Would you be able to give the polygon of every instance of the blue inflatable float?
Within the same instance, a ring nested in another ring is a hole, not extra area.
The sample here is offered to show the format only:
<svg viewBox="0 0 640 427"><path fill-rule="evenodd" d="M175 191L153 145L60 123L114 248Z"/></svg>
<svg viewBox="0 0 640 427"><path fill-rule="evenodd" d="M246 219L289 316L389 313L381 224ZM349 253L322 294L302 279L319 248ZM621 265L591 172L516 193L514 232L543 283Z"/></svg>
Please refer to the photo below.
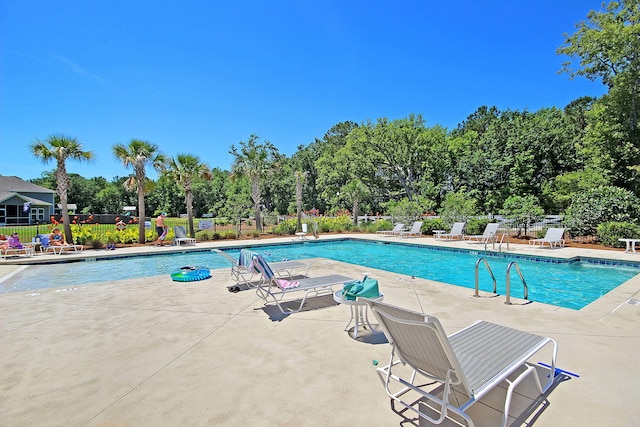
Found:
<svg viewBox="0 0 640 427"><path fill-rule="evenodd" d="M211 277L209 268L204 267L200 266L185 266L175 270L171 273L171 277L173 281L184 282L197 281L207 279Z"/></svg>

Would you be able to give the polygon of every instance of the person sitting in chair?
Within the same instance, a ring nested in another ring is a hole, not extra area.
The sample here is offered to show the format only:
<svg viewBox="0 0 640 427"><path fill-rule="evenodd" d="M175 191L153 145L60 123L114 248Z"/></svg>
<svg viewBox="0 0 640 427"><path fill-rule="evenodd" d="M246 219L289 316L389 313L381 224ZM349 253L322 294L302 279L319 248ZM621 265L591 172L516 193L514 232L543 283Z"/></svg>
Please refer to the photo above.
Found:
<svg viewBox="0 0 640 427"><path fill-rule="evenodd" d="M66 246L68 245L65 241L63 236L59 228L54 228L50 234L49 237L49 244L55 246Z"/></svg>
<svg viewBox="0 0 640 427"><path fill-rule="evenodd" d="M9 243L7 238L6 235L2 234L0 234L0 251L5 251L3 250L9 249Z"/></svg>
<svg viewBox="0 0 640 427"><path fill-rule="evenodd" d="M16 249L22 249L23 247L22 243L20 241L18 232L14 232L8 240L8 244L9 248Z"/></svg>

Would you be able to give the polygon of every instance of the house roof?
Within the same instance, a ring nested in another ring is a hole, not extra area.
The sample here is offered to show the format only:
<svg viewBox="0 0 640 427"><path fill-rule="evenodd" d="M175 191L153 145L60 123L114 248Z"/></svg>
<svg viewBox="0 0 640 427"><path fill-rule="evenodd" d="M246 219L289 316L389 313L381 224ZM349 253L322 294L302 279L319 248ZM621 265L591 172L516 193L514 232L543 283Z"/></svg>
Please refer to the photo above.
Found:
<svg viewBox="0 0 640 427"><path fill-rule="evenodd" d="M0 193L8 192L13 193L29 192L34 193L55 193L55 191L23 180L15 176L0 176Z"/></svg>
<svg viewBox="0 0 640 427"><path fill-rule="evenodd" d="M24 202L29 202L33 205L38 206L50 206L53 204L41 200L26 196L22 194L15 192L10 192L0 191L0 203L4 202L14 197L21 199Z"/></svg>

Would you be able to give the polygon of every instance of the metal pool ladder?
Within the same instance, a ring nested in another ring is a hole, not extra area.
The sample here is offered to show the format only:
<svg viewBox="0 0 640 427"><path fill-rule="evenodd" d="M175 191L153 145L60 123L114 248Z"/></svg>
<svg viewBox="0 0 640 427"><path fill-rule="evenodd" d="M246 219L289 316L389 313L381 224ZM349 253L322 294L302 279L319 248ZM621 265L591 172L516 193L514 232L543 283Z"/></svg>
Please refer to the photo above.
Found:
<svg viewBox="0 0 640 427"><path fill-rule="evenodd" d="M494 275L488 263L485 259L481 257L476 261L475 268L475 290L474 297L479 297L479 266L481 261L483 262L489 273L493 281L493 293L497 295L497 283Z"/></svg>
<svg viewBox="0 0 640 427"><path fill-rule="evenodd" d="M505 304L511 304L510 297L510 271L512 266L515 266L517 272L523 284L524 288L524 299L528 300L528 287L520 269L516 262L512 260L509 264L506 270L506 299Z"/></svg>
<svg viewBox="0 0 640 427"><path fill-rule="evenodd" d="M511 305L510 294L511 283L510 278L510 271L513 265L514 266L523 284L524 290L524 299L528 300L528 287L521 271L519 267L515 261L509 263L506 272L506 297L505 304ZM481 262L483 263L492 278L493 284L493 294L497 295L497 282L491 268L486 259L481 257L476 261L475 268L475 288L474 297L479 297L479 267Z"/></svg>
<svg viewBox="0 0 640 427"><path fill-rule="evenodd" d="M502 252L502 246L505 241L505 236L506 238L506 250L509 250L509 238L508 234L504 233L502 233L499 241L496 239L492 239L492 247L495 251L495 246L497 242L498 244L498 252ZM484 245L484 251L486 255L488 248L488 240L485 240Z"/></svg>

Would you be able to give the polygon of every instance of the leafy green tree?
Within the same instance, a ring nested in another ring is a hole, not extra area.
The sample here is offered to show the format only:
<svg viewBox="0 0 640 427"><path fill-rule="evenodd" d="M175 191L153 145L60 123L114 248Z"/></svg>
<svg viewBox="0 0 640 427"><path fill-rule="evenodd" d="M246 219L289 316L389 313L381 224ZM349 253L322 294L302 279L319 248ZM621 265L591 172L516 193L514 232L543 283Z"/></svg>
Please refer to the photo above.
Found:
<svg viewBox="0 0 640 427"><path fill-rule="evenodd" d="M132 205L128 192L125 193L126 189L123 187L122 183L125 179L119 179L120 182L115 182L108 183L106 187L101 190L97 193L95 198L96 202L94 213L121 213L123 207Z"/></svg>
<svg viewBox="0 0 640 427"><path fill-rule="evenodd" d="M236 224L236 235L240 236L241 219L250 213L250 207L252 206L251 193L251 187L247 176L235 175L237 176L232 176L226 189L226 202L222 211L224 214L237 221Z"/></svg>
<svg viewBox="0 0 640 427"><path fill-rule="evenodd" d="M158 151L158 146L149 142L136 139L131 139L128 144L116 144L111 148L114 155L124 166L133 168L134 173L130 178L125 181L124 185L129 188L136 188L138 196L138 210L139 220L138 243L145 244L146 240L145 233L145 221L146 215L145 202L146 186L147 182L146 177L146 166L150 164L158 171L162 171L166 162L166 157Z"/></svg>
<svg viewBox="0 0 640 427"><path fill-rule="evenodd" d="M358 215L360 208L360 204L370 193L367 187L360 180L356 178L351 181L346 185L341 188L340 195L342 199L347 200L351 204L352 208L353 222L356 227L358 224Z"/></svg>
<svg viewBox="0 0 640 427"><path fill-rule="evenodd" d="M430 211L433 207L433 202L426 198L419 196L412 201L405 197L397 201L391 201L386 205L387 211L393 218L395 222L399 222L408 225L412 222L420 219L424 213Z"/></svg>
<svg viewBox="0 0 640 427"><path fill-rule="evenodd" d="M576 126L563 111L555 108L543 109L533 113L528 112L508 111L500 112L496 109L487 109L485 106L450 134L449 141L452 168L451 185L454 190L465 188L472 197L478 200L480 208L487 213L496 212L511 194L531 194L537 197L541 195L543 186L557 175L574 170L582 166L576 148Z"/></svg>
<svg viewBox="0 0 640 427"><path fill-rule="evenodd" d="M95 212L94 208L96 195L107 185L107 181L102 177L95 177L88 179L83 177L78 174L69 174L69 181L70 183L68 195L68 200L77 205L77 208L76 212L88 213Z"/></svg>
<svg viewBox="0 0 640 427"><path fill-rule="evenodd" d="M210 180L212 176L209 167L198 158L200 157L190 154L177 154L176 158L168 158L167 166L163 173L176 182L182 187L184 194L187 213L188 225L190 237L195 238L195 233L193 219L193 186L194 180L199 179Z"/></svg>
<svg viewBox="0 0 640 427"><path fill-rule="evenodd" d="M638 112L640 105L640 3L636 0L623 0L608 2L605 11L589 11L587 19L576 24L576 32L571 35L565 34L566 39L563 45L557 49L557 53L569 56L571 60L565 62L561 71L569 74L571 78L583 76L591 80L599 79L609 88L623 88L628 107L626 111L627 123L631 130L635 131L638 126ZM575 60L579 60L579 67L575 68Z"/></svg>
<svg viewBox="0 0 640 427"><path fill-rule="evenodd" d="M567 210L564 224L573 236L595 236L599 224L607 222L626 222L636 224L640 217L640 199L630 191L622 188L611 186L604 186L587 190L577 194L573 198L571 204Z"/></svg>
<svg viewBox="0 0 640 427"><path fill-rule="evenodd" d="M587 114L589 125L585 134L584 141L581 147L581 155L587 160L585 167L596 170L614 185L631 189L635 186L635 175L631 168L639 163L640 153L638 142L620 120L621 116L616 105L612 102L612 97L606 95L597 101Z"/></svg>
<svg viewBox="0 0 640 427"><path fill-rule="evenodd" d="M77 206L76 212L89 213L94 212L98 213L100 212L96 207L96 197L99 192L106 187L107 183L106 179L102 177L95 177L88 179L81 176L75 173L67 173L69 184L67 194L68 202L76 204ZM44 187L55 190L56 186L55 169L43 172L40 178L32 179L31 182Z"/></svg>
<svg viewBox="0 0 640 427"><path fill-rule="evenodd" d="M276 168L272 169L269 174L265 176L262 187L263 205L262 213L263 221L266 221L266 216L268 212L283 213L290 213L295 211L290 209L290 205L295 201L295 182L291 162L283 156L280 156Z"/></svg>
<svg viewBox="0 0 640 427"><path fill-rule="evenodd" d="M355 129L348 135L346 149L348 153L345 159L349 161L349 170L371 188L380 190L389 198L397 189L401 189L401 194L412 200L419 194L419 185L427 171L435 169L429 166L441 157L433 154L434 147L444 147L446 132L442 127L427 129L422 116L413 114L404 119L389 121L385 118L378 119L376 123L366 123Z"/></svg>
<svg viewBox="0 0 640 427"><path fill-rule="evenodd" d="M147 177L145 186L146 190L145 195L145 205L150 217L156 217L162 212L167 212L169 216L177 216L184 211L185 206L184 201L184 191L176 180L162 174L161 173L157 181L151 182Z"/></svg>
<svg viewBox="0 0 640 427"><path fill-rule="evenodd" d="M46 164L55 159L57 164L55 175L57 186L57 193L60 201L65 238L68 243L74 243L73 239L68 210L68 195L69 181L66 169L66 161L69 159L83 161L92 161L95 155L90 151L84 151L82 145L77 138L60 135L52 135L45 142L37 141L30 146L33 155L42 160Z"/></svg>
<svg viewBox="0 0 640 427"><path fill-rule="evenodd" d="M326 202L320 195L320 189L317 185L319 172L316 166L316 161L323 155L323 151L328 150L330 145L327 141L332 137L328 131L323 140L318 139L306 146L300 145L296 151L289 160L290 169L294 171L304 171L306 174L302 205L308 208L315 208L325 212L326 209Z"/></svg>
<svg viewBox="0 0 640 427"><path fill-rule="evenodd" d="M251 187L251 197L253 201L254 215L256 222L256 229L258 232L262 231L261 209L262 201L262 180L276 168L280 157L278 150L273 144L267 141L263 143L258 143L258 135L252 134L247 141L240 141L240 147L232 145L229 152L234 156L234 162L232 166L232 173L236 176L246 176L249 180Z"/></svg>
<svg viewBox="0 0 640 427"><path fill-rule="evenodd" d="M467 193L465 189L461 189L455 192L451 192L446 194L444 201L440 210L440 216L443 221L450 225L456 222L466 222L469 217L477 214L477 201Z"/></svg>
<svg viewBox="0 0 640 427"><path fill-rule="evenodd" d="M227 188L230 186L229 171L223 170L215 167L212 171L212 179L205 184L209 187L209 191L202 195L203 200L206 200L206 212L212 213L216 217L220 215L224 212L224 208L227 202Z"/></svg>
<svg viewBox="0 0 640 427"><path fill-rule="evenodd" d="M520 236L523 229L526 236L531 225L531 224L540 221L544 216L544 211L536 197L532 195L527 195L523 196L513 195L508 198L505 202L503 208L500 212L513 222L514 225L518 227L518 236Z"/></svg>
<svg viewBox="0 0 640 427"><path fill-rule="evenodd" d="M588 12L587 19L576 24L576 31L571 35L566 35L565 43L557 49L557 53L569 56L570 60L564 63L561 71L569 74L571 78L583 76L593 81L600 80L608 89L608 93L595 102L587 115L589 125L584 142L584 155L590 162L589 167L600 170L613 184L631 189L635 187L635 174L628 167L640 164L640 131L638 127L638 117L640 113L640 6L637 0L610 1L604 10Z"/></svg>
<svg viewBox="0 0 640 427"><path fill-rule="evenodd" d="M488 212L494 212L500 207L508 195L508 185L509 169L511 164L512 152L506 152L508 130L510 119L509 112L504 113L499 111L494 107L490 108L482 106L450 134L450 155L453 160L450 183L448 191L458 191L464 188L469 197L477 200L480 207ZM460 221L455 218L453 222Z"/></svg>
<svg viewBox="0 0 640 427"><path fill-rule="evenodd" d="M214 187L210 184L213 178L213 174L209 171L211 175L211 179L202 179L198 178L193 181L192 188L193 197L192 198L194 216L195 218L202 217L206 213L211 213L209 195L215 191ZM217 195L213 196L218 199L221 195Z"/></svg>
<svg viewBox="0 0 640 427"><path fill-rule="evenodd" d="M350 160L346 157L344 148L347 143L347 137L353 129L359 128L357 124L353 122L348 121L339 123L331 128L324 136L322 140L316 140L313 150L320 153L314 164L314 168L309 170L317 170L317 177L315 181L315 188L319 195L318 204L310 205L317 207L321 212L325 212L331 208L335 207L339 204L338 195L340 188L347 184L351 175L349 168ZM296 155L293 155L294 162L297 161ZM309 178L313 180L313 175Z"/></svg>
<svg viewBox="0 0 640 427"><path fill-rule="evenodd" d="M608 180L598 171L591 169L583 169L558 175L555 179L546 182L542 190L543 194L543 198L546 202L546 212L560 213L565 211L568 207L574 194L593 188L610 184Z"/></svg>

